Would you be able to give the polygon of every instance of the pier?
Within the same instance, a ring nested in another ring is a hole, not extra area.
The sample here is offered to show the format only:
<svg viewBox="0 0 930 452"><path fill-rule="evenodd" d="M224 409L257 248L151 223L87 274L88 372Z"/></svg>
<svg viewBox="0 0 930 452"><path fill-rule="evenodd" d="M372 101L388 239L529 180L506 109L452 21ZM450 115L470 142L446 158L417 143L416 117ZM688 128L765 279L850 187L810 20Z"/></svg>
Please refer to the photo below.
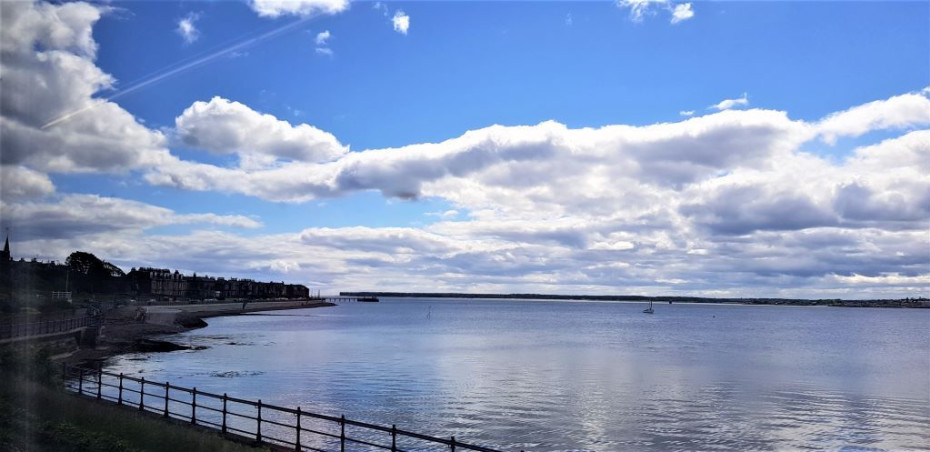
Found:
<svg viewBox="0 0 930 452"><path fill-rule="evenodd" d="M316 300L333 303L350 302L379 302L379 298L372 296L325 296L317 298L313 298L313 300Z"/></svg>

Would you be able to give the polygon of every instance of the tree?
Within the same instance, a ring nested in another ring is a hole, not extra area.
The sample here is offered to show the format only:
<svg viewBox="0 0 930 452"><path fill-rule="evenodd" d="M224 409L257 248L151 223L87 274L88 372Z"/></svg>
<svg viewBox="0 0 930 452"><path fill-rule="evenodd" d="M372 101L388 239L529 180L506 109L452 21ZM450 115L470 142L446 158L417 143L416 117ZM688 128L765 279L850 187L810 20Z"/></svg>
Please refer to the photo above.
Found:
<svg viewBox="0 0 930 452"><path fill-rule="evenodd" d="M90 253L79 251L75 251L66 259L65 263L72 271L89 276L93 279L104 279L110 277L122 277L126 274L118 267L108 262L102 260Z"/></svg>

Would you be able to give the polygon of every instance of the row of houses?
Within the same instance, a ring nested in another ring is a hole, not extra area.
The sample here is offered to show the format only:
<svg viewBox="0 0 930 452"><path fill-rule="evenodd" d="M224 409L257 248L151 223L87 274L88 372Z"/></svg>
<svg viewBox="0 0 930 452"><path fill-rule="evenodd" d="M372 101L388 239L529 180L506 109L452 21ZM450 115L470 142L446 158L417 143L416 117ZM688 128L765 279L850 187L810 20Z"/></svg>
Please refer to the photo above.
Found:
<svg viewBox="0 0 930 452"><path fill-rule="evenodd" d="M218 299L264 299L281 298L296 299L309 297L309 290L306 286L276 282L259 282L247 279L199 276L196 273L190 276L166 269L152 268L134 268L126 276L130 283L130 291L140 297L148 297L164 301Z"/></svg>

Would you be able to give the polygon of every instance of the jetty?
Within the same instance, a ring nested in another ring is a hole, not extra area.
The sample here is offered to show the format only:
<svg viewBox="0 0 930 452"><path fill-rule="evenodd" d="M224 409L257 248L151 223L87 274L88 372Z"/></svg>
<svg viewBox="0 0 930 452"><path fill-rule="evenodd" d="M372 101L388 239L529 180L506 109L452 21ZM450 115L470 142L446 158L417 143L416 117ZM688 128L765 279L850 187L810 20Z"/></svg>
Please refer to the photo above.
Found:
<svg viewBox="0 0 930 452"><path fill-rule="evenodd" d="M339 296L324 296L320 297L312 298L312 300L332 303L349 302L379 302L379 298L374 296L345 296L341 295Z"/></svg>

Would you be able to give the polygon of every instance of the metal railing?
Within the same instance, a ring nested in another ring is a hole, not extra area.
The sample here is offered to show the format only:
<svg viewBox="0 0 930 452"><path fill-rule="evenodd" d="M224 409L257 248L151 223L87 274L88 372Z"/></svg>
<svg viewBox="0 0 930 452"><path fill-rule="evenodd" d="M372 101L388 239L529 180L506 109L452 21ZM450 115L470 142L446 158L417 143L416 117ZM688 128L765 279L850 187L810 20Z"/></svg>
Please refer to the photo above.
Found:
<svg viewBox="0 0 930 452"><path fill-rule="evenodd" d="M263 403L229 396L225 393L221 395L184 387L94 369L66 366L62 366L66 389L88 397L110 402L216 430L224 435L259 444L269 444L291 448L296 451L361 451L388 450L392 451L465 450L484 452L499 452L498 450L458 441L455 437L441 438L399 429L394 425L387 427L349 419L343 415L338 417Z"/></svg>
<svg viewBox="0 0 930 452"><path fill-rule="evenodd" d="M0 324L0 339L11 339L36 336L55 333L66 332L83 327L95 325L99 322L99 317L95 316L73 317L72 318L23 323L10 323Z"/></svg>

